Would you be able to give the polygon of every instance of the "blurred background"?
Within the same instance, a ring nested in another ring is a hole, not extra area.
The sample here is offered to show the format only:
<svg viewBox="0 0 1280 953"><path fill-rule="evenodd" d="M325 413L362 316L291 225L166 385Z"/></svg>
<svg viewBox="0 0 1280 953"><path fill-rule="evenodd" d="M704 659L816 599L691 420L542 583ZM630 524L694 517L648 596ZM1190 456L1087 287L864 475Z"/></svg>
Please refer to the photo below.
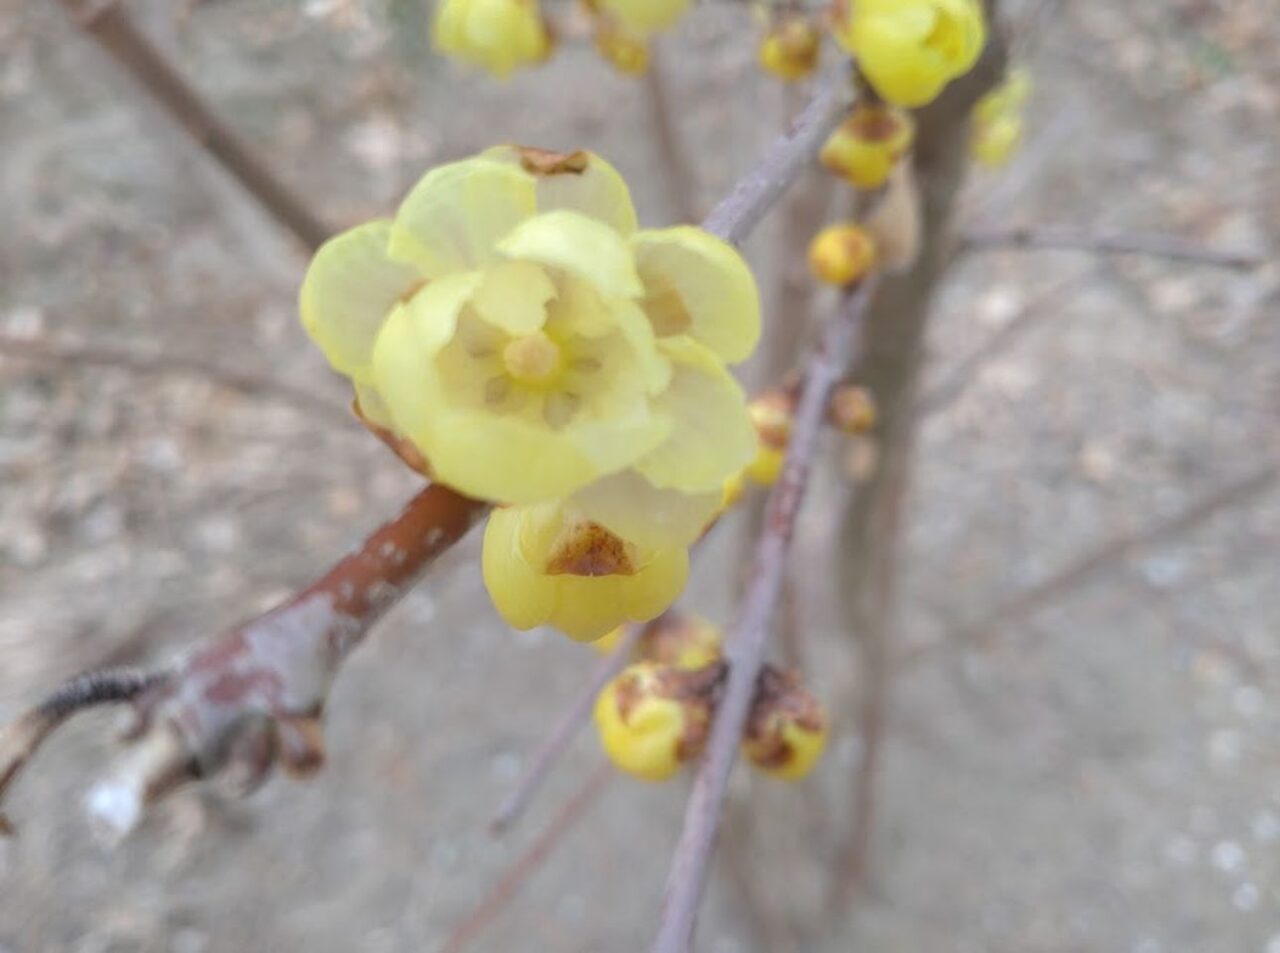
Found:
<svg viewBox="0 0 1280 953"><path fill-rule="evenodd" d="M970 173L958 209L959 229L1043 223L1176 234L1215 247L1256 249L1267 261L1250 271L1078 252L1006 251L956 256L933 310L894 621L874 671L849 639L836 596L833 527L849 482L874 464L875 442L831 438L797 541L792 592L780 624L837 721L828 755L812 779L796 787L738 772L697 948L708 951L1071 951L1280 953L1280 266L1280 9L1275 0L1007 3L1027 31L1014 46L1035 80L1025 146L1007 171ZM62 678L90 666L159 661L286 596L400 507L417 480L347 415L347 391L302 336L294 305L306 253L158 109L57 3L0 3L0 717L9 718ZM343 670L328 706L328 767L308 784L276 780L245 801L193 786L166 800L120 850L95 847L79 803L114 751L110 714L87 715L50 743L9 800L22 836L0 843L0 952L438 950L601 760L586 730L516 831L494 839L486 825L535 745L597 660L593 651L552 634L507 631L483 597L472 537L399 606ZM504 141L600 151L626 174L645 225L680 219L644 82L620 76L572 37L548 65L501 84L432 55L423 0L130 0L135 21L322 220L337 228L389 211L426 167ZM472 950L631 951L650 942L689 784L652 786L617 776L592 795L549 859L464 947ZM706 209L757 156L803 99L755 67L759 25L743 4L704 3L659 46L659 62L698 208ZM804 329L804 276L794 235L837 207L816 169L746 246L783 345ZM684 604L727 624L747 538L731 524L702 555ZM848 903L823 903L848 856L839 848L861 811L870 817L864 869Z"/></svg>

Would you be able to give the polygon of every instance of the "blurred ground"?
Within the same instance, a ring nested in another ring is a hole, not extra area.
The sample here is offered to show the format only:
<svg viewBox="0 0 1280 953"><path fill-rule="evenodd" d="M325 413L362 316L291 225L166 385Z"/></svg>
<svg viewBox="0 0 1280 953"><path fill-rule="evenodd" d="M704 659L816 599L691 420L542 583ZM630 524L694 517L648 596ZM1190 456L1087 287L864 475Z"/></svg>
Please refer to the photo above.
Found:
<svg viewBox="0 0 1280 953"><path fill-rule="evenodd" d="M1120 534L1138 532L1280 457L1280 268L1243 275L1168 263L1056 253L973 256L957 265L936 317L929 384L936 384L1056 281L1087 273L1038 309L1044 316L924 423L909 523L889 722L868 888L837 940L800 940L779 911L804 910L851 808L837 793L860 759L860 739L846 726L809 789L770 792L759 825L814 838L808 858L775 865L767 849L739 861L756 869L752 912L730 877L716 880L702 921L700 949L719 953L767 949L1280 953L1280 492L1266 486L1189 529L1105 564L1034 609L984 624L1020 594ZM93 664L158 659L280 598L400 506L415 481L344 415L344 389L302 339L293 306L304 257L80 35L56 3L0 5L0 332L39 340L76 341L286 380L315 402L243 395L206 376L0 359L0 716L10 715L59 678ZM77 807L86 781L109 756L110 719L88 718L54 742L14 793L21 838L0 845L0 952L432 950L596 761L585 737L520 831L497 842L484 829L529 749L595 657L551 635L508 633L482 599L472 540L388 619L339 679L330 708L328 770L307 785L276 781L244 803L198 788L174 796L127 847L109 855L93 847ZM415 2L222 0L178 16L159 0L135 7L190 77L335 227L386 211L426 165L505 140L600 150L626 172L647 223L673 220L639 89L569 43L550 66L500 86L427 56ZM1011 171L972 178L966 222L1047 221L1166 231L1273 251L1280 236L1280 9L1273 0L1129 4L1063 3L1034 48L1030 143ZM686 791L614 779L583 824L475 946L475 950L622 951L646 946ZM702 200L712 201L780 127L784 96L753 69L752 26L737 8L701 8L665 51ZM836 490L825 485L811 502L800 547L802 626L817 686L836 697L850 669L823 569ZM701 568L689 602L727 619L732 539L722 539ZM768 286L780 259L776 228L765 228L748 249ZM750 933L761 918L773 919L773 941Z"/></svg>

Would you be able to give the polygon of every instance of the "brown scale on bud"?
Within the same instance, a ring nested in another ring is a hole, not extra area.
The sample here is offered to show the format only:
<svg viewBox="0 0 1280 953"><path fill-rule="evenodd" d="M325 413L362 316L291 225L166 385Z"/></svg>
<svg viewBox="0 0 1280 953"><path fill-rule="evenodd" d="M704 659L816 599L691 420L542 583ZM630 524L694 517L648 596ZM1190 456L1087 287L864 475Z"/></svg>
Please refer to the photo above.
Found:
<svg viewBox="0 0 1280 953"><path fill-rule="evenodd" d="M806 689L797 673L766 666L761 672L743 738L743 754L761 771L784 780L799 780L810 772L824 749L828 732L827 717L819 701Z"/></svg>
<svg viewBox="0 0 1280 953"><path fill-rule="evenodd" d="M643 631L638 647L638 656L644 660L686 671L701 669L720 659L724 636L720 629L702 616L677 610L670 610L648 624Z"/></svg>
<svg viewBox="0 0 1280 953"><path fill-rule="evenodd" d="M845 384L836 388L828 404L828 418L830 423L843 432L850 435L860 435L870 432L875 426L877 419L877 413L874 399L868 390L857 385Z"/></svg>

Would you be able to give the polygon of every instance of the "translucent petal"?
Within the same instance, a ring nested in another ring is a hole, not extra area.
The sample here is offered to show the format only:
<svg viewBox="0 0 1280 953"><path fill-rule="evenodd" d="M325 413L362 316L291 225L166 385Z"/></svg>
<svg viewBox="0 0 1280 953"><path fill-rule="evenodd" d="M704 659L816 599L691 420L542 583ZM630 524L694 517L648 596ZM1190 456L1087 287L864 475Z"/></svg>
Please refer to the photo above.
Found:
<svg viewBox="0 0 1280 953"><path fill-rule="evenodd" d="M414 267L389 259L387 249L391 229L389 221L379 220L346 231L327 241L313 257L300 289L300 310L303 326L337 371L360 380L368 380L374 340L395 303L409 294L423 280Z"/></svg>
<svg viewBox="0 0 1280 953"><path fill-rule="evenodd" d="M513 335L526 335L541 328L546 319L546 303L557 294L555 286L542 267L531 262L509 261L485 269L484 281L471 301L472 305L487 322Z"/></svg>
<svg viewBox="0 0 1280 953"><path fill-rule="evenodd" d="M594 153L582 153L586 166L579 171L561 171L548 174L539 172L522 161L522 150L515 146L498 146L481 154L485 157L515 165L533 173L537 180L537 208L539 212L567 210L581 213L612 227L626 237L637 229L637 218L626 182L612 165Z"/></svg>
<svg viewBox="0 0 1280 953"><path fill-rule="evenodd" d="M732 246L703 230L689 225L637 233L632 239L637 267L646 290L645 308L659 333L686 333L731 363L746 359L760 339L760 304L754 277L740 254Z"/></svg>
<svg viewBox="0 0 1280 953"><path fill-rule="evenodd" d="M670 489L659 489L634 470L630 469L600 479L577 492L572 499L586 517L604 526L612 532L641 546L657 548L687 546L696 540L719 509L723 494L720 490L707 493L689 494Z"/></svg>
<svg viewBox="0 0 1280 953"><path fill-rule="evenodd" d="M721 492L725 479L745 466L755 455L756 435L748 417L743 390L710 351L686 337L659 341L659 346L674 361L674 373L671 385L654 403L658 412L670 416L673 431L665 442L635 465L636 469L657 487L700 493Z"/></svg>
<svg viewBox="0 0 1280 953"><path fill-rule="evenodd" d="M580 213L561 210L538 215L522 223L498 244L499 251L509 258L536 262L558 268L591 284L602 295L609 297L639 297L643 292L629 246L617 231L594 219Z"/></svg>
<svg viewBox="0 0 1280 953"><path fill-rule="evenodd" d="M403 201L393 223L388 252L396 260L414 264L428 279L500 261L495 245L536 212L536 183L531 175L510 165L478 157L440 166L427 173Z"/></svg>

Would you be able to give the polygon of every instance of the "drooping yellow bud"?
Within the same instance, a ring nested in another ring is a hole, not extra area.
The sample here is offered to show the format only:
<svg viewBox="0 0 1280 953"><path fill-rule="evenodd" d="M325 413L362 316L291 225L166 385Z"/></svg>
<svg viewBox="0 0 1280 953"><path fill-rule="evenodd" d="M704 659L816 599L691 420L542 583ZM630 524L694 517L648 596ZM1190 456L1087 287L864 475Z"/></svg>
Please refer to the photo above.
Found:
<svg viewBox="0 0 1280 953"><path fill-rule="evenodd" d="M746 478L761 486L771 486L776 482L782 471L794 413L794 400L790 395L777 391L772 391L755 398L748 406L748 412L757 434L757 451L755 456L743 471Z"/></svg>
<svg viewBox="0 0 1280 953"><path fill-rule="evenodd" d="M630 75L642 75L647 71L649 60L648 44L645 39L635 36L604 21L599 21L594 34L594 43L599 54L620 72Z"/></svg>
<svg viewBox="0 0 1280 953"><path fill-rule="evenodd" d="M443 0L438 7L433 24L432 37L434 46L443 53L484 68L499 77L507 77L513 70L543 61L551 51L551 39L540 12L537 0Z"/></svg>
<svg viewBox="0 0 1280 953"><path fill-rule="evenodd" d="M640 650L643 659L685 671L701 669L720 659L723 642L723 635L720 628L705 618L693 613L672 610L657 618L647 626L643 635Z"/></svg>
<svg viewBox="0 0 1280 953"><path fill-rule="evenodd" d="M914 121L908 112L888 105L876 103L859 105L845 122L828 138L820 153L820 162L829 170L861 189L874 189L884 184L896 163L910 149L914 136Z"/></svg>
<svg viewBox="0 0 1280 953"><path fill-rule="evenodd" d="M936 98L947 83L969 71L980 54L986 39L985 19L979 0L839 0L834 33L837 41L855 56L860 70L883 99L904 107L920 107Z"/></svg>
<svg viewBox="0 0 1280 953"><path fill-rule="evenodd" d="M820 703L803 685L795 673L784 673L768 665L761 673L743 739L742 750L749 761L763 772L784 780L798 780L809 774L824 750L828 733L826 716Z"/></svg>
<svg viewBox="0 0 1280 953"><path fill-rule="evenodd" d="M839 387L833 393L829 403L828 416L832 424L845 433L851 435L867 434L875 425L877 417L875 402L869 391L859 386L846 384Z"/></svg>
<svg viewBox="0 0 1280 953"><path fill-rule="evenodd" d="M700 754L705 745L712 708L712 694L723 673L723 666L716 665L694 672L683 672L651 662L639 662L628 667L607 685L597 697L593 713L602 746L609 759L620 769L642 780L661 781L671 778L682 765Z"/></svg>
<svg viewBox="0 0 1280 953"><path fill-rule="evenodd" d="M783 16L773 24L761 42L758 52L759 63L764 70L788 82L799 80L811 74L817 66L821 47L821 35L816 24L805 16Z"/></svg>
<svg viewBox="0 0 1280 953"><path fill-rule="evenodd" d="M816 235L809 246L808 259L812 273L823 282L839 286L845 286L860 280L869 270L876 261L876 243L865 229L854 223L843 223L826 227Z"/></svg>
<svg viewBox="0 0 1280 953"><path fill-rule="evenodd" d="M970 150L975 160L990 168L997 168L1006 164L1021 143L1023 131L1022 108L1030 92L1030 76L1026 69L1020 68L1011 70L1005 82L985 95L975 106L972 115Z"/></svg>

